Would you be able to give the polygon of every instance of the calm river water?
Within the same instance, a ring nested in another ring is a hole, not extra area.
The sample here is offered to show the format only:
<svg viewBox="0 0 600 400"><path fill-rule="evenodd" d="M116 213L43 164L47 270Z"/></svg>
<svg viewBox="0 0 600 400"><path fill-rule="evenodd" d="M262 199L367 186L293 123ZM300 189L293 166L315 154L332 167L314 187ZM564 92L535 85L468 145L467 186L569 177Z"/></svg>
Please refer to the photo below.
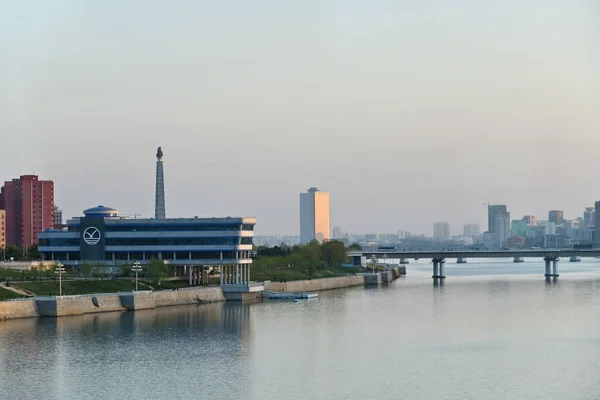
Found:
<svg viewBox="0 0 600 400"><path fill-rule="evenodd" d="M559 264L559 282L545 283L543 261L537 260L519 264L506 261L472 262L465 265L447 264L445 285L434 287L431 281L431 265L424 261L408 266L408 275L387 288L372 289L354 288L321 293L318 299L295 303L271 301L251 305L229 304L172 307L133 313L111 313L54 319L31 319L0 322L0 399L296 399L599 399L600 388L600 260Z"/></svg>

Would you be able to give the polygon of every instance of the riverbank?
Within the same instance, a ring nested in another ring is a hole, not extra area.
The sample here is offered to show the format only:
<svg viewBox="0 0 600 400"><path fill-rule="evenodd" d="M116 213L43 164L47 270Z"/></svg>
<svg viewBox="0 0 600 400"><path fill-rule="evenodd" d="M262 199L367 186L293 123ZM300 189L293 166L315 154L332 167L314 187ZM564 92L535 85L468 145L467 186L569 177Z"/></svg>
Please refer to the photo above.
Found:
<svg viewBox="0 0 600 400"><path fill-rule="evenodd" d="M337 289L357 286L386 284L406 274L406 266L396 267L388 271L381 272L374 274L363 274L350 276L303 280L299 280L287 282L265 282L265 290L272 292L308 292Z"/></svg>
<svg viewBox="0 0 600 400"><path fill-rule="evenodd" d="M54 317L78 315L103 312L126 311L131 311L175 305L196 304L202 304L214 302L225 301L222 289L218 287L200 287L177 290L134 292L54 297L55 296L39 297L0 302L0 320L39 317Z"/></svg>

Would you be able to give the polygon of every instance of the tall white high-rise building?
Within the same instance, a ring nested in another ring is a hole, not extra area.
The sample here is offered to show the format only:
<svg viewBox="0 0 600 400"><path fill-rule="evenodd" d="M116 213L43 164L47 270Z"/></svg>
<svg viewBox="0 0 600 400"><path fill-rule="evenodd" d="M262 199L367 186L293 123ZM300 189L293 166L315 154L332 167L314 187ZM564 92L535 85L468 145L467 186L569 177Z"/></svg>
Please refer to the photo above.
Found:
<svg viewBox="0 0 600 400"><path fill-rule="evenodd" d="M306 193L300 193L300 240L303 245L315 239L321 242L330 238L329 219L329 193L321 192L315 187L311 187Z"/></svg>
<svg viewBox="0 0 600 400"><path fill-rule="evenodd" d="M166 215L165 206L164 179L163 162L163 152L159 146L156 155L157 159L156 168L156 176L155 199L155 219L165 219Z"/></svg>
<svg viewBox="0 0 600 400"><path fill-rule="evenodd" d="M449 240L451 237L450 228L450 224L446 222L437 222L439 223L434 223L434 240Z"/></svg>
<svg viewBox="0 0 600 400"><path fill-rule="evenodd" d="M62 210L61 210L56 206L54 206L54 226L59 226L63 224L63 221Z"/></svg>

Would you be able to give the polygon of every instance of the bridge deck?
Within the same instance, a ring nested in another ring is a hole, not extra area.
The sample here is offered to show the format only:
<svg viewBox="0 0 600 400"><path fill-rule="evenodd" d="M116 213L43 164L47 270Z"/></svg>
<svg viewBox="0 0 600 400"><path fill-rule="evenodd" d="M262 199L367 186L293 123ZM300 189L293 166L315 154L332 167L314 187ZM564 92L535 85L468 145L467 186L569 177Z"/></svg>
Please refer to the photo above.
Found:
<svg viewBox="0 0 600 400"><path fill-rule="evenodd" d="M600 249L559 249L549 250L546 249L542 250L499 250L495 251L467 250L454 250L442 251L438 250L424 251L383 251L379 250L375 251L351 251L346 254L353 257L364 256L368 258L374 256L377 258L384 258L384 254L387 258L398 259L434 259L457 258L473 259L474 258L511 258L515 257L528 258L561 257L569 257L573 256L584 257L600 257Z"/></svg>

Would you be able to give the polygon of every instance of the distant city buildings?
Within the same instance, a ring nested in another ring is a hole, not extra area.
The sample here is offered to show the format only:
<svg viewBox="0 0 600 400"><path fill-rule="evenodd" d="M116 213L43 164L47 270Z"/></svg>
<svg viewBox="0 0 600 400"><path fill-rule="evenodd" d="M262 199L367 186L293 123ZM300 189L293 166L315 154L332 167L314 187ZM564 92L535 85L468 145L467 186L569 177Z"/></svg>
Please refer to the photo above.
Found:
<svg viewBox="0 0 600 400"><path fill-rule="evenodd" d="M549 216L548 221L551 222L555 223L557 225L562 224L564 221L564 214L562 210L552 210L550 211L549 212Z"/></svg>
<svg viewBox="0 0 600 400"><path fill-rule="evenodd" d="M54 227L59 227L63 225L63 217L62 210L61 210L56 206L54 206Z"/></svg>
<svg viewBox="0 0 600 400"><path fill-rule="evenodd" d="M511 235L514 236L521 237L525 237L527 233L527 229L528 225L526 221L524 220L513 220L511 223Z"/></svg>
<svg viewBox="0 0 600 400"><path fill-rule="evenodd" d="M490 205L492 204L488 205L488 232L495 233L497 232L496 226L497 216L498 214L507 212L507 206L505 205Z"/></svg>
<svg viewBox="0 0 600 400"><path fill-rule="evenodd" d="M465 237L469 237L471 238L480 235L480 228L479 224L465 224L463 228L463 234Z"/></svg>
<svg viewBox="0 0 600 400"><path fill-rule="evenodd" d="M496 240L497 242L496 247L500 247L504 246L507 239L511 236L510 223L510 213L506 211L500 211L495 214L494 227L495 230L493 232L496 236Z"/></svg>
<svg viewBox="0 0 600 400"><path fill-rule="evenodd" d="M595 247L600 247L600 234L596 231L595 227L600 227L600 201L596 201L595 203L594 220L594 226L592 236Z"/></svg>
<svg viewBox="0 0 600 400"><path fill-rule="evenodd" d="M341 227L335 226L332 232L332 238L335 239L342 239L344 235L343 234Z"/></svg>
<svg viewBox="0 0 600 400"><path fill-rule="evenodd" d="M25 175L11 181L6 181L0 190L0 209L5 210L5 221L6 243L23 247L29 247L38 243L38 232L54 227L54 183L50 181L39 180L37 175Z"/></svg>
<svg viewBox="0 0 600 400"><path fill-rule="evenodd" d="M6 211L1 209L0 210L0 249L5 249L6 247Z"/></svg>
<svg viewBox="0 0 600 400"><path fill-rule="evenodd" d="M305 193L300 193L300 239L302 244L306 244L315 239L321 242L330 238L329 215L329 193L319 191L316 187L312 187Z"/></svg>
<svg viewBox="0 0 600 400"><path fill-rule="evenodd" d="M439 241L449 240L451 237L450 224L446 222L436 222L438 223L434 223L434 232L433 236L434 240Z"/></svg>
<svg viewBox="0 0 600 400"><path fill-rule="evenodd" d="M523 221L525 221L527 225L536 225L536 218L535 216L527 215L523 217Z"/></svg>

